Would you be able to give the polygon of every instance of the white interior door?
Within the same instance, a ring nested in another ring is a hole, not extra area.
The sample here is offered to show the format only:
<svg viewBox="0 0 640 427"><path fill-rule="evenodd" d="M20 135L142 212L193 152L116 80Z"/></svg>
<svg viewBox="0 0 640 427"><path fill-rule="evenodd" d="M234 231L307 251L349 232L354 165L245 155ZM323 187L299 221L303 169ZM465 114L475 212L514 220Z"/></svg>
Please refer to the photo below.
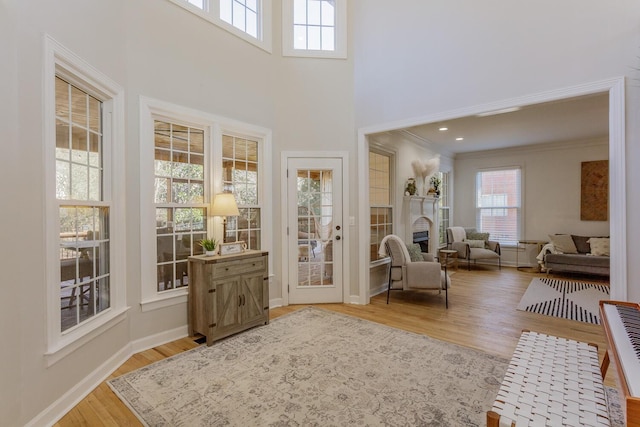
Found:
<svg viewBox="0 0 640 427"><path fill-rule="evenodd" d="M288 278L289 302L293 304L343 302L343 261L342 174L342 158L289 158L287 162L288 177L287 184L288 252Z"/></svg>

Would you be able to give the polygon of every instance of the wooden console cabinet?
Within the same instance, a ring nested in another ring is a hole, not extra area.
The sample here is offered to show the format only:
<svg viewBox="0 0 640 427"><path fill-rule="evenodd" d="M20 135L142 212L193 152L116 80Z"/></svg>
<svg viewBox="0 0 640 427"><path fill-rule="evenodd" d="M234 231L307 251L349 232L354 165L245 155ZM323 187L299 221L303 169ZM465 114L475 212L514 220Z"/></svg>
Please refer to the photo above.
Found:
<svg viewBox="0 0 640 427"><path fill-rule="evenodd" d="M188 268L189 283L188 314L189 332L190 336L199 333L206 336L207 345L210 346L214 341L255 326L267 324L269 320L268 252L249 250L237 255L215 256L208 257L203 255L189 257Z"/></svg>

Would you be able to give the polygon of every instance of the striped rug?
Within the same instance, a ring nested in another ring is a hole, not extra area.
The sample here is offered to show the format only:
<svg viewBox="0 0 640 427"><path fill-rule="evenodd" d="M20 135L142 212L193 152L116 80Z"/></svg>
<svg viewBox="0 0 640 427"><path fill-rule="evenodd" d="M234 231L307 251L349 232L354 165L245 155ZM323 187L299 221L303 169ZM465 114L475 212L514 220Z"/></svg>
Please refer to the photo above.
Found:
<svg viewBox="0 0 640 427"><path fill-rule="evenodd" d="M578 282L545 278L534 278L529 285L517 308L519 310L595 324L600 324L599 309L599 300L609 300L609 284Z"/></svg>

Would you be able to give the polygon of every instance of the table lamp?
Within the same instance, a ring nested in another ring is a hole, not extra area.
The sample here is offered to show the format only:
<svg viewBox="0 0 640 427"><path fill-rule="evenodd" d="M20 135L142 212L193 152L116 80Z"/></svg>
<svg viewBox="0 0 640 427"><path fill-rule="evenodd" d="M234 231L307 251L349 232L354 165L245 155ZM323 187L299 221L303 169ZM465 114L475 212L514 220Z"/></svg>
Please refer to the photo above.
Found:
<svg viewBox="0 0 640 427"><path fill-rule="evenodd" d="M223 216L223 242L226 236L226 226L227 216L238 216L240 215L238 207L233 194L229 192L223 192L215 195L211 209L211 215L216 216Z"/></svg>

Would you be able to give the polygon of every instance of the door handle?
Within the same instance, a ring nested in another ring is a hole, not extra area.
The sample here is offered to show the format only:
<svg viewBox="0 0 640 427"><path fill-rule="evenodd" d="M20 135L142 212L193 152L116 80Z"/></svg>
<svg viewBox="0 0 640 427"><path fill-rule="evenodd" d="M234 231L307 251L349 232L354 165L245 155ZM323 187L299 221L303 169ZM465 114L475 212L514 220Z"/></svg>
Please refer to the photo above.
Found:
<svg viewBox="0 0 640 427"><path fill-rule="evenodd" d="M339 235L334 238L337 240L341 240L341 235L340 237Z"/></svg>

